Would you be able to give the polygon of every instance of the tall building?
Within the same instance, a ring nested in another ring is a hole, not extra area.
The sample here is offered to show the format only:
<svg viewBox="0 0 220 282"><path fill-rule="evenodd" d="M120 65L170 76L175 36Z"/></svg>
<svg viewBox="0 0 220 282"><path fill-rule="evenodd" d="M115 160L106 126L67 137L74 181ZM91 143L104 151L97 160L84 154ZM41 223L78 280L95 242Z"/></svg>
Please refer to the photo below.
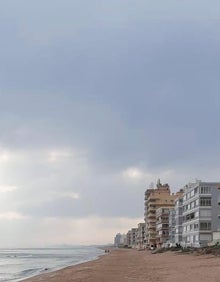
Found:
<svg viewBox="0 0 220 282"><path fill-rule="evenodd" d="M169 241L169 215L170 209L166 207L161 207L156 210L156 244L157 246L161 246Z"/></svg>
<svg viewBox="0 0 220 282"><path fill-rule="evenodd" d="M132 228L131 231L131 245L133 248L137 246L137 236L138 228Z"/></svg>
<svg viewBox="0 0 220 282"><path fill-rule="evenodd" d="M182 233L183 225L182 227L183 219L183 195L182 195L176 199L175 202L175 243L180 244L182 244Z"/></svg>
<svg viewBox="0 0 220 282"><path fill-rule="evenodd" d="M120 245L121 239L121 234L119 233L117 233L114 239L114 246L117 247Z"/></svg>
<svg viewBox="0 0 220 282"><path fill-rule="evenodd" d="M147 246L156 244L156 210L161 207L165 208L174 207L174 203L176 198L182 193L180 191L176 194L171 194L169 185L167 184L161 184L160 180L158 180L156 189L147 189L145 193L145 225L146 223L145 232L145 243Z"/></svg>
<svg viewBox="0 0 220 282"><path fill-rule="evenodd" d="M132 232L133 231L129 230L126 235L127 246L130 247L132 246Z"/></svg>
<svg viewBox="0 0 220 282"><path fill-rule="evenodd" d="M194 183L189 183L184 187L183 208L183 231L182 236L183 242L185 246L192 246L197 247L205 245L213 239L212 237L213 231L218 231L220 228L220 183L212 182L203 182L198 180Z"/></svg>
<svg viewBox="0 0 220 282"><path fill-rule="evenodd" d="M138 248L142 248L144 247L145 231L145 223L139 223L138 225L137 232L137 236L136 241L137 239L137 246Z"/></svg>
<svg viewBox="0 0 220 282"><path fill-rule="evenodd" d="M169 238L168 242L170 245L174 245L175 243L175 230L176 232L175 227L176 227L175 214L175 208L170 208L169 211Z"/></svg>
<svg viewBox="0 0 220 282"><path fill-rule="evenodd" d="M149 204L148 206L149 201L149 197L152 192L154 192L154 189L152 188L150 188L146 190L145 193L144 212L145 210L144 214L145 228L145 232L144 245L147 246L148 246L148 224L151 219L154 220L155 220L156 211L153 210L149 211Z"/></svg>
<svg viewBox="0 0 220 282"><path fill-rule="evenodd" d="M117 233L114 239L114 246L117 247L122 247L126 245L127 243L127 236L125 234Z"/></svg>

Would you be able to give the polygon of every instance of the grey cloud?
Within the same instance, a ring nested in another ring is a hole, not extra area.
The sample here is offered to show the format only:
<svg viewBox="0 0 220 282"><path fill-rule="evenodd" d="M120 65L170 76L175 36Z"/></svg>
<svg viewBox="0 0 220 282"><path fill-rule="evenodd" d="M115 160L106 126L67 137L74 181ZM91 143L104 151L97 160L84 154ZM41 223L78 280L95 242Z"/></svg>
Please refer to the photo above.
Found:
<svg viewBox="0 0 220 282"><path fill-rule="evenodd" d="M5 182L13 181L24 188L11 195L9 207L18 211L35 216L73 216L77 217L95 214L102 216L140 216L143 212L143 192L148 179L135 183L124 183L115 176L123 170L133 166L151 170L153 176L168 169L175 169L184 181L187 176L211 175L212 168L219 167L219 93L219 47L220 43L218 13L220 6L216 0L212 5L205 5L205 1L186 1L179 3L175 1L116 1L18 1L0 1L1 21L0 34L2 38L0 76L0 146L14 152L22 150L28 153L39 152L39 156L24 162L7 165L8 173L2 176ZM77 171L74 160L69 160L60 166L51 166L42 162L40 152L53 148L67 148L85 152L89 171ZM71 191L79 193L81 197L76 200L65 198L54 198L49 194L54 191ZM200 163L210 173L204 174ZM177 180L173 178L171 182L178 186Z"/></svg>
<svg viewBox="0 0 220 282"><path fill-rule="evenodd" d="M65 217L78 218L91 216L114 217L128 217L133 218L138 217L142 217L143 203L143 194L141 193L135 196L135 193L127 190L122 191L121 186L120 189L116 189L112 188L110 192L106 193L106 192L99 191L99 193L96 191L88 193L88 191L79 199L63 198L52 200L43 201L37 205L30 205L29 207L27 203L23 209L21 206L20 210L23 214L27 214L33 216L42 217ZM122 199L125 199L131 204L127 205L122 205ZM87 190L91 189L87 186Z"/></svg>

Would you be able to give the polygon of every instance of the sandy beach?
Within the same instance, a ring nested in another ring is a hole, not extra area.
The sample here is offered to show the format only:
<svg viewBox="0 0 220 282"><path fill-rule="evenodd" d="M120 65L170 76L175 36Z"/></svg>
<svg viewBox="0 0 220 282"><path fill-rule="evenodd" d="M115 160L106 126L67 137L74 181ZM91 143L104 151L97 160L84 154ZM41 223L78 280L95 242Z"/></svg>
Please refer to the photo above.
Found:
<svg viewBox="0 0 220 282"><path fill-rule="evenodd" d="M181 282L199 282L203 281L210 282L216 282L220 281L220 258L212 255L203 255L183 254L172 252L168 252L160 254L153 254L149 251L142 251L121 249L117 249L110 252L110 254L102 256L97 260L73 266L57 271L40 275L30 279L24 280L27 282L68 282L72 281L77 282L93 282L111 281L120 282L133 281L172 282L176 281Z"/></svg>

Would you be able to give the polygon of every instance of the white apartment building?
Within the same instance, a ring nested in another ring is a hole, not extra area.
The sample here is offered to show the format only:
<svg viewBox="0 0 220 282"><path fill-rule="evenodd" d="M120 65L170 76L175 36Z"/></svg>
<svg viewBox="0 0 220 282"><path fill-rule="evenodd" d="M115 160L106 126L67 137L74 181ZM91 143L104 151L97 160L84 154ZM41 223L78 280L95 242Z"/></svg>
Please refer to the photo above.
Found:
<svg viewBox="0 0 220 282"><path fill-rule="evenodd" d="M182 244L182 239L183 225L182 227L183 219L183 196L182 196L178 198L177 198L175 202L175 243L180 244Z"/></svg>
<svg viewBox="0 0 220 282"><path fill-rule="evenodd" d="M114 246L117 247L120 245L121 238L121 234L119 233L117 233L114 239Z"/></svg>
<svg viewBox="0 0 220 282"><path fill-rule="evenodd" d="M174 245L175 243L175 234L176 228L175 213L175 208L170 208L169 211L169 238L168 242L170 245Z"/></svg>
<svg viewBox="0 0 220 282"><path fill-rule="evenodd" d="M212 232L220 230L220 183L212 182L203 182L198 180L194 183L190 183L184 187L183 206L183 222L182 226L183 228L182 237L183 245L197 247L207 245L208 242L212 241ZM176 228L180 227L179 223Z"/></svg>
<svg viewBox="0 0 220 282"><path fill-rule="evenodd" d="M156 244L159 248L160 247L168 241L169 241L169 215L170 209L166 207L161 207L156 210Z"/></svg>
<svg viewBox="0 0 220 282"><path fill-rule="evenodd" d="M126 234L117 233L114 239L114 246L117 247L121 247L126 245L127 243L127 238Z"/></svg>

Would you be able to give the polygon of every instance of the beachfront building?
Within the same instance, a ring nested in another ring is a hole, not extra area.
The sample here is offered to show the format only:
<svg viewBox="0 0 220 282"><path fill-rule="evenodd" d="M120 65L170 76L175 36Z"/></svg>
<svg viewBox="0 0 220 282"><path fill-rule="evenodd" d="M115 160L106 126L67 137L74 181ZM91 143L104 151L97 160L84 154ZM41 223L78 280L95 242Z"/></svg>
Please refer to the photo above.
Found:
<svg viewBox="0 0 220 282"><path fill-rule="evenodd" d="M122 247L126 245L127 245L127 238L126 234L117 233L114 239L114 246L117 247Z"/></svg>
<svg viewBox="0 0 220 282"><path fill-rule="evenodd" d="M207 245L213 238L212 234L220 229L220 183L212 182L203 182L198 180L194 183L189 183L184 187L183 206L183 231L182 236L184 246L190 246L197 247Z"/></svg>
<svg viewBox="0 0 220 282"><path fill-rule="evenodd" d="M127 238L126 234L122 234L121 237L120 243L122 247L123 245L123 247L127 245Z"/></svg>
<svg viewBox="0 0 220 282"><path fill-rule="evenodd" d="M169 208L163 207L161 207L156 210L156 244L159 248L160 247L169 240Z"/></svg>
<svg viewBox="0 0 220 282"><path fill-rule="evenodd" d="M151 193L155 191L154 190L153 188L150 188L145 191L145 194L144 211L145 209L144 214L145 228L145 232L144 245L145 247L149 245L148 243L149 235L149 228L148 226L150 221L152 220L152 224L154 220L155 222L156 211L151 208L149 204L149 198Z"/></svg>
<svg viewBox="0 0 220 282"><path fill-rule="evenodd" d="M137 239L136 237L137 243L137 248L141 249L144 248L145 231L145 223L140 223L138 224L137 233Z"/></svg>
<svg viewBox="0 0 220 282"><path fill-rule="evenodd" d="M127 246L130 247L134 248L137 247L137 238L138 228L133 228L127 232L126 236Z"/></svg>
<svg viewBox="0 0 220 282"><path fill-rule="evenodd" d="M129 230L126 235L127 246L130 247L132 246L132 234L131 230Z"/></svg>
<svg viewBox="0 0 220 282"><path fill-rule="evenodd" d="M175 215L175 208L170 208L169 211L169 240L166 242L170 245L168 246L172 246L175 245L175 230L176 226Z"/></svg>
<svg viewBox="0 0 220 282"><path fill-rule="evenodd" d="M138 247L137 246L137 238L138 228L132 228L131 231L131 244L132 248Z"/></svg>
<svg viewBox="0 0 220 282"><path fill-rule="evenodd" d="M120 233L117 233L114 239L114 246L117 247L120 245L121 235Z"/></svg>
<svg viewBox="0 0 220 282"><path fill-rule="evenodd" d="M182 239L183 225L182 227L183 219L183 195L182 195L176 199L175 202L175 244L182 244Z"/></svg>
<svg viewBox="0 0 220 282"><path fill-rule="evenodd" d="M152 245L156 245L157 240L156 237L157 234L156 229L156 210L162 207L165 208L170 208L174 207L175 199L182 193L181 191L176 193L177 194L171 194L169 185L167 184L161 184L160 180L158 180L156 189L151 188L146 190L145 195L145 225L146 223L145 230L145 242L146 246Z"/></svg>

